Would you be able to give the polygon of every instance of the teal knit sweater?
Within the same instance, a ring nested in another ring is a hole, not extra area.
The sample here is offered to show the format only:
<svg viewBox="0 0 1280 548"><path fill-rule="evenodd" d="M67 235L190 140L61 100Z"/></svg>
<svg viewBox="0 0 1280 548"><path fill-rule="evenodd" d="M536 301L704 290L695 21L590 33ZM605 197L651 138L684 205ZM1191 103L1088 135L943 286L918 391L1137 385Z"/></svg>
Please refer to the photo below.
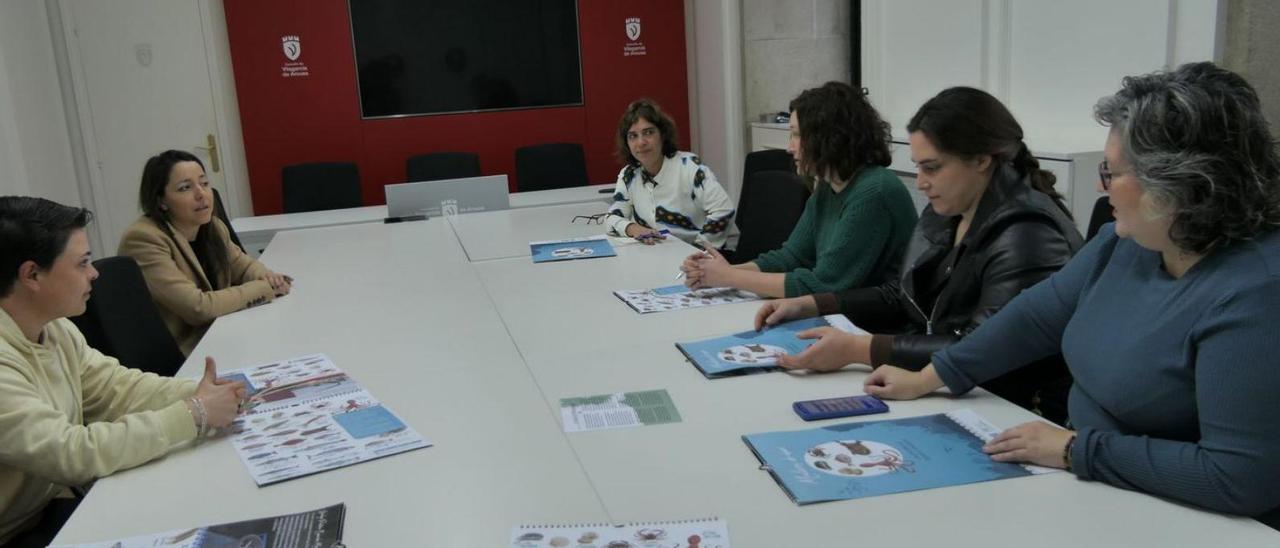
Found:
<svg viewBox="0 0 1280 548"><path fill-rule="evenodd" d="M869 166L860 171L849 186L836 194L828 184L818 184L791 234L780 248L760 255L754 261L762 272L785 272L785 295L789 297L876 285L886 281L896 273L918 216L911 198L900 178L883 167Z"/></svg>

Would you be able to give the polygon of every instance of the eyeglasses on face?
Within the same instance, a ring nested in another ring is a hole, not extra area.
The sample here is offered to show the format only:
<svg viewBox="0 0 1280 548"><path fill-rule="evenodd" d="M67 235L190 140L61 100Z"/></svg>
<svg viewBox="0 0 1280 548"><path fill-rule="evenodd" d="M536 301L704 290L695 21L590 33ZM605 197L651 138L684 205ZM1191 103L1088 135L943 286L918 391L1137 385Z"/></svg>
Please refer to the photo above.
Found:
<svg viewBox="0 0 1280 548"><path fill-rule="evenodd" d="M588 216L579 215L575 216L571 219L571 223L575 223L579 220L583 220L587 224L593 224L602 225L608 213L601 213Z"/></svg>
<svg viewBox="0 0 1280 548"><path fill-rule="evenodd" d="M1109 192L1114 178L1124 173L1113 172L1107 160L1104 160L1099 164L1098 169L1099 179L1104 190Z"/></svg>

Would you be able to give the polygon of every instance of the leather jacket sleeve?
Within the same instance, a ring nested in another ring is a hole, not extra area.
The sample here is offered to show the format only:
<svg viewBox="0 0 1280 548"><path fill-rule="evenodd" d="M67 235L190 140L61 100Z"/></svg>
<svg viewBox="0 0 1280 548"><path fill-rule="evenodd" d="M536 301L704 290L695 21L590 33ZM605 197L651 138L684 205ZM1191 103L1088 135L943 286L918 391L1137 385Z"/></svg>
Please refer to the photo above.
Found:
<svg viewBox="0 0 1280 548"><path fill-rule="evenodd" d="M981 263L973 266L981 269L981 288L948 288L948 291L981 291L976 307L969 311L962 326L948 332L929 335L901 335L893 337L888 363L917 371L931 362L934 353L954 343L974 330L1024 290L1042 281L1061 268L1073 255L1072 243L1047 219L1034 217L1013 222L993 239L985 251L981 253Z"/></svg>
<svg viewBox="0 0 1280 548"><path fill-rule="evenodd" d="M815 296L819 305L820 314L842 313L857 326L870 332L899 332L910 320L903 307L902 296L897 279L874 287L854 288L835 293L829 297Z"/></svg>

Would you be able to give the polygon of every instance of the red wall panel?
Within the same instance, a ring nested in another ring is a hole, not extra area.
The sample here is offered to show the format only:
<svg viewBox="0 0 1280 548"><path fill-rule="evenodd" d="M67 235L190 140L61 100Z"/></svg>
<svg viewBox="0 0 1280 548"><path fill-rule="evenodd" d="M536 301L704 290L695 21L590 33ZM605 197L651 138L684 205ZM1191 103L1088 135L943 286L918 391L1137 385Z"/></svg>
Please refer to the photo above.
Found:
<svg viewBox="0 0 1280 548"><path fill-rule="evenodd" d="M281 168L290 164L318 161L354 161L360 166L365 204L384 203L382 185L405 181L405 159L411 155L440 151L470 151L479 154L483 174L508 174L515 191L514 150L520 146L550 142L583 143L591 182L612 182L620 166L613 156L617 120L628 102L643 95L659 101L678 123L680 143L688 143L688 107L683 4L680 0L625 2L618 0L580 0L578 6L584 101L583 106L512 111L363 120L360 113L349 17L345 0L277 0L269 2L226 0L225 9L255 215L281 212ZM284 36L298 36L302 51L296 62L306 66L307 76L283 76L286 59L281 45ZM627 17L641 19L641 35L633 42L624 31ZM623 55L627 46L633 51L643 45L644 55Z"/></svg>

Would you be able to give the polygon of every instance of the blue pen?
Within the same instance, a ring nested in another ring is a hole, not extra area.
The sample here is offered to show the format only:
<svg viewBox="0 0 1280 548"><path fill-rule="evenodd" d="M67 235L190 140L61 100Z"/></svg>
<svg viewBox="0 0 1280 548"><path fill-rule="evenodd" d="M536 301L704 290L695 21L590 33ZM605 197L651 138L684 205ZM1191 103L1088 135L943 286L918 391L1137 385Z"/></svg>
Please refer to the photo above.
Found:
<svg viewBox="0 0 1280 548"><path fill-rule="evenodd" d="M655 233L646 233L636 237L636 239L641 241L649 239L660 238L664 238L669 235L670 235L670 231L667 229L663 229Z"/></svg>

